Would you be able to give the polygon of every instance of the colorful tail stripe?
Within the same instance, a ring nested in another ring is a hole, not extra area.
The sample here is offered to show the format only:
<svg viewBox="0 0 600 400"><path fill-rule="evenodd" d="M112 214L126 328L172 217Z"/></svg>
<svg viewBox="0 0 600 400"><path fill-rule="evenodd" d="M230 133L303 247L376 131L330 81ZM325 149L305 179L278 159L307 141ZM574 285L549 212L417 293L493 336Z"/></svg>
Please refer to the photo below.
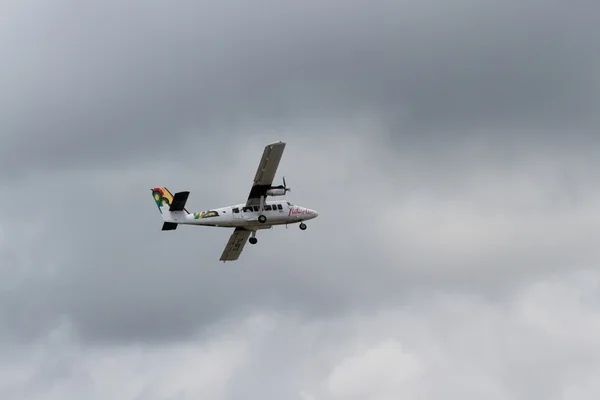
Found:
<svg viewBox="0 0 600 400"><path fill-rule="evenodd" d="M172 204L173 200L173 198L172 194L168 191L166 187L162 187L160 188L155 188L151 189L152 193L160 212L162 213L161 207L164 205L168 205Z"/></svg>

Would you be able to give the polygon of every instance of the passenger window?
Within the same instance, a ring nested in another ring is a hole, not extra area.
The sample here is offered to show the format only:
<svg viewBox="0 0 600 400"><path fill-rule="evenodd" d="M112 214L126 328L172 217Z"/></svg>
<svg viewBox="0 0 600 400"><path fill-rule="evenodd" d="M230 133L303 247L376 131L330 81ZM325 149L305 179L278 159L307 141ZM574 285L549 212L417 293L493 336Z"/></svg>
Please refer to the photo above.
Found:
<svg viewBox="0 0 600 400"><path fill-rule="evenodd" d="M271 209L271 205L265 205L264 208L266 211L271 211L272 207Z"/></svg>
<svg viewBox="0 0 600 400"><path fill-rule="evenodd" d="M244 207L243 210L245 212L252 212L252 207Z"/></svg>
<svg viewBox="0 0 600 400"><path fill-rule="evenodd" d="M253 206L255 212L258 212L259 210L259 206Z"/></svg>
<svg viewBox="0 0 600 400"><path fill-rule="evenodd" d="M280 210L284 209L283 208L281 204L277 204L277 208Z"/></svg>

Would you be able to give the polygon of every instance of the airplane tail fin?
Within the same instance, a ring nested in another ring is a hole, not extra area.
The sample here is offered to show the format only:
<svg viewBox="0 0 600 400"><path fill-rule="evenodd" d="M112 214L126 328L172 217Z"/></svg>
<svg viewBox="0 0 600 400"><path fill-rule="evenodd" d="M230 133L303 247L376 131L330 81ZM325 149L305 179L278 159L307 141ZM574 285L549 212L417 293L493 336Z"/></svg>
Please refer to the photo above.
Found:
<svg viewBox="0 0 600 400"><path fill-rule="evenodd" d="M176 229L180 219L178 217L184 212L189 215L189 212L185 209L185 205L190 192L187 191L183 192L179 192L174 195L165 187L151 188L152 194L164 222L163 225L162 230L172 230Z"/></svg>

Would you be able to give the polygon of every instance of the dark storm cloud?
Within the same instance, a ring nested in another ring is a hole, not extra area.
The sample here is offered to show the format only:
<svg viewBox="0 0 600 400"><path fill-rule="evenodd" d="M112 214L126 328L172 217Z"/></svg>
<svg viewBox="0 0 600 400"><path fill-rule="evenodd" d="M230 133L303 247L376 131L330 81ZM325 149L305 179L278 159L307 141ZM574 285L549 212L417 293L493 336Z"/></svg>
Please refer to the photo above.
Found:
<svg viewBox="0 0 600 400"><path fill-rule="evenodd" d="M16 15L3 41L11 57L5 59L3 79L3 170L14 173L39 166L81 165L151 156L156 151L168 152L182 145L188 135L202 136L209 140L228 137L228 132L250 120L267 121L259 124L269 127L307 116L345 115L358 109L377 109L398 134L444 132L488 126L588 129L598 103L598 58L596 5L570 7L561 2L447 2L315 2L263 2L259 3L233 2L180 2L166 7L157 2L147 2L142 6L124 6L119 1L93 4L61 2L37 12L15 4Z"/></svg>
<svg viewBox="0 0 600 400"><path fill-rule="evenodd" d="M5 191L19 200L0 210L1 251L0 334L7 344L44 336L63 319L71 322L83 342L182 342L215 321L261 308L299 314L309 319L409 304L412 293L426 293L452 290L497 299L508 296L514 287L551 272L588 267L600 258L595 247L596 181L597 162L593 137L572 139L575 133L597 132L598 44L597 6L547 2L295 2L141 3L135 6L108 1L95 3L59 2L41 10L19 1L5 15L0 42L10 56L3 59L0 98L0 176L6 179ZM258 247L248 247L239 263L223 265L216 262L230 231L182 229L170 233L159 232L161 220L147 189L163 184L174 190L191 190L190 209L201 209L244 200L264 144L280 138L289 142L278 178L284 173L294 190L289 199L319 209L321 215L304 235L295 227L262 233ZM263 376L283 365L276 357ZM254 382L251 369L242 378ZM396 147L385 147L391 135ZM427 318L438 319L437 308Z"/></svg>

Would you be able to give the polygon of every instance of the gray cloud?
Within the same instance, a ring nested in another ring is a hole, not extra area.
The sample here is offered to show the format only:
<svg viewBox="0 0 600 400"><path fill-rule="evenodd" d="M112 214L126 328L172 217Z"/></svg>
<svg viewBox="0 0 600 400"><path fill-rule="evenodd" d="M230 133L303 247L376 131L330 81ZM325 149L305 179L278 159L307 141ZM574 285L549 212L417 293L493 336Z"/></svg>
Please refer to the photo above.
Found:
<svg viewBox="0 0 600 400"><path fill-rule="evenodd" d="M7 7L0 17L0 44L7 53L0 76L0 175L8 202L0 211L0 351L8 356L0 362L0 392L3 398L111 397L110 392L126 398L247 398L270 389L274 398L400 397L418 393L425 398L550 398L561 390L579 399L596 391L592 379L598 367L597 339L562 327L581 326L580 331L595 332L598 308L577 298L577 291L590 290L579 280L563 282L567 272L597 274L597 148L598 66L596 6L553 2L337 2L259 3L233 2L161 4L153 1L127 8L118 2L76 3L63 1L45 9L23 1ZM183 229L165 233L148 189L155 186L191 190L190 209L203 209L244 200L264 144L280 139L289 142L277 178L284 174L293 189L289 200L321 211L305 233L293 226L260 233L258 246L249 246L239 263L222 265L216 262L230 232L217 229ZM374 371L403 371L405 385L381 372L371 380L361 366L369 362ZM244 322L249 315L271 315Z"/></svg>
<svg viewBox="0 0 600 400"><path fill-rule="evenodd" d="M209 334L201 338L155 346L151 345L83 349L73 343L75 338L68 324L64 324L12 362L10 372L4 366L0 384L8 377L24 385L1 385L12 398L31 396L44 399L64 398L75 393L90 399L120 396L128 398L232 398L268 396L302 399L379 398L418 397L427 399L477 397L500 399L593 399L597 392L598 350L598 320L597 287L589 283L598 279L597 270L587 274L566 273L525 286L501 303L490 303L477 296L442 294L412 299L411 307L381 309L376 313L307 320L292 314L253 313L212 326Z"/></svg>
<svg viewBox="0 0 600 400"><path fill-rule="evenodd" d="M410 132L451 131L489 126L590 129L598 103L596 23L593 10L545 2L454 2L452 8L442 2L359 2L329 5L309 1L298 4L264 2L265 8L243 2L215 3L180 3L165 9L154 1L141 8L124 8L116 2L69 6L63 1L57 7L15 19L6 44L13 55L6 64L3 119L8 127L4 158L8 169L21 164L14 154L29 153L38 165L78 165L151 156L155 151L177 148L191 131L212 141L251 118L279 128L284 121L312 116L345 115L352 110L369 108L384 114L387 122Z"/></svg>
<svg viewBox="0 0 600 400"><path fill-rule="evenodd" d="M292 201L319 209L321 216L304 234L294 226L260 233L260 245L246 249L241 263L222 265L216 262L230 231L189 228L167 233L160 231L160 219L147 188L165 184L173 190L191 189L190 209L201 209L232 202L246 194L264 141L253 143L255 137L239 140L240 148L246 149L235 162L223 161L223 173L203 173L203 161L181 161L164 170L162 165L137 165L133 170L98 170L46 176L44 182L26 183L16 216L38 207L41 192L55 204L68 204L30 220L40 226L38 236L22 243L38 249L16 269L29 268L33 277L14 293L27 299L22 306L10 307L8 315L34 314L34 318L10 325L38 333L57 316L67 314L87 340L117 342L131 340L162 341L189 336L203 325L259 307L289 311L317 317L404 303L413 292L446 290L479 294L496 300L507 297L515 288L548 273L586 267L600 257L594 244L597 191L588 185L597 169L595 160L574 166L569 155L551 159L544 153L515 156L511 166L482 161L479 146L457 145L446 149L447 165L443 171L421 156L381 148L384 139L376 139L377 126L368 119L333 123L348 136L338 151L335 136L325 135L315 150L310 137L290 143L281 166L294 190ZM576 190L562 195L566 178ZM69 191L55 187L60 178ZM13 229L19 232L18 218L13 217ZM117 215L132 219L124 224ZM74 191L82 201L72 201ZM63 225L60 236L52 233ZM477 154L470 159L461 154Z"/></svg>

